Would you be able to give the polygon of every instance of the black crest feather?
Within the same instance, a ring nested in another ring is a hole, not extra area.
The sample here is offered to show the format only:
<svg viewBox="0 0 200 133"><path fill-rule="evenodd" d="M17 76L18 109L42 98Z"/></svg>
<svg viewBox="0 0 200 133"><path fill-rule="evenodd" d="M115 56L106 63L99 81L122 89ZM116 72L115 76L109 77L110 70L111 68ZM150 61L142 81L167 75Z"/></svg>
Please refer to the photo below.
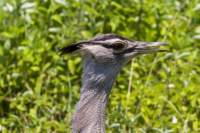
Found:
<svg viewBox="0 0 200 133"><path fill-rule="evenodd" d="M88 41L83 41L81 42L75 43L68 46L66 46L62 48L59 50L61 54L61 55L74 52L80 49L82 45L82 44L87 43L91 43Z"/></svg>
<svg viewBox="0 0 200 133"><path fill-rule="evenodd" d="M71 53L78 50L79 48L80 50L80 45L78 44L71 44L73 45L66 46L60 49L59 50L61 55L69 53Z"/></svg>

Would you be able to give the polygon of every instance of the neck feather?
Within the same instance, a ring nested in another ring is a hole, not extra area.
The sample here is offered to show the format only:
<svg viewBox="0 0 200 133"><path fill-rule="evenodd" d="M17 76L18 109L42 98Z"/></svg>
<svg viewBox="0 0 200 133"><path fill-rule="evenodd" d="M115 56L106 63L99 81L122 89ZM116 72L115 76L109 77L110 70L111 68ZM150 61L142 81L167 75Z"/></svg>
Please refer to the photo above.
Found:
<svg viewBox="0 0 200 133"><path fill-rule="evenodd" d="M116 69L112 67L104 68L106 67L100 65L93 62L89 62L85 61L84 64L82 83L80 98L80 99L76 106L76 111L74 115L72 123L73 133L105 133L105 110L110 92L114 81L117 75L118 71L119 70L113 70Z"/></svg>

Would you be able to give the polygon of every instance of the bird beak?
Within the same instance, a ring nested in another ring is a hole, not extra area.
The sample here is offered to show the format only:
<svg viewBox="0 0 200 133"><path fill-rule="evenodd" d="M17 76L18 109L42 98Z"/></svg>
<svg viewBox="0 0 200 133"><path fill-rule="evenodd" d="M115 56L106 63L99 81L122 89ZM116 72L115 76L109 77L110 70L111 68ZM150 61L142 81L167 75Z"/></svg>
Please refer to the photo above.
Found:
<svg viewBox="0 0 200 133"><path fill-rule="evenodd" d="M161 49L161 46L164 46L168 44L165 42L136 42L138 43L134 42L133 47L129 49L132 49L132 52L136 52L138 54L145 54L157 52L165 52L168 50L164 49Z"/></svg>
<svg viewBox="0 0 200 133"><path fill-rule="evenodd" d="M160 52L165 52L169 51L165 49L161 49L161 47L167 45L167 43L165 42L148 42L132 41L134 42L129 42L129 47L125 50L124 50L122 54L124 55L124 58L125 56L128 60L131 59L136 56L142 54L146 54Z"/></svg>

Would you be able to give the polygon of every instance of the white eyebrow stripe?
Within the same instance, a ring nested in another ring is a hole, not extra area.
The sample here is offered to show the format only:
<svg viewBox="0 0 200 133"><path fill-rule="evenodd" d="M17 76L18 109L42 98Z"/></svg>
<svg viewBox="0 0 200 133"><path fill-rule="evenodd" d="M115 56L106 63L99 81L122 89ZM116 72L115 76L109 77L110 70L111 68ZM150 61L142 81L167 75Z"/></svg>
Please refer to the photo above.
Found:
<svg viewBox="0 0 200 133"><path fill-rule="evenodd" d="M109 39L102 41L94 41L96 42L103 43L107 43L111 44L117 41L123 41L121 39L115 38L113 39Z"/></svg>

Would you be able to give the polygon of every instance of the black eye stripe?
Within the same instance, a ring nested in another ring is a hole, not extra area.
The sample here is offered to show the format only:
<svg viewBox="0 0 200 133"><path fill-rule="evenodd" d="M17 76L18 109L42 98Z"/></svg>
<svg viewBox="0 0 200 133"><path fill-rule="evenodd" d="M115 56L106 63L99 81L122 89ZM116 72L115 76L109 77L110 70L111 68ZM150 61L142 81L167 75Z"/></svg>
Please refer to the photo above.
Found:
<svg viewBox="0 0 200 133"><path fill-rule="evenodd" d="M101 45L107 48L111 48L117 50L123 49L125 46L126 45L125 42L116 42L114 43L109 45L107 44L103 44Z"/></svg>
<svg viewBox="0 0 200 133"><path fill-rule="evenodd" d="M103 44L102 46L106 48L113 48L113 46L111 45Z"/></svg>
<svg viewBox="0 0 200 133"><path fill-rule="evenodd" d="M83 42L85 43L89 43L86 45L100 45L106 48L117 50L120 50L124 48L125 47L126 47L127 42L118 41L113 43L114 44L108 44L101 42L96 42L90 41L92 42Z"/></svg>

